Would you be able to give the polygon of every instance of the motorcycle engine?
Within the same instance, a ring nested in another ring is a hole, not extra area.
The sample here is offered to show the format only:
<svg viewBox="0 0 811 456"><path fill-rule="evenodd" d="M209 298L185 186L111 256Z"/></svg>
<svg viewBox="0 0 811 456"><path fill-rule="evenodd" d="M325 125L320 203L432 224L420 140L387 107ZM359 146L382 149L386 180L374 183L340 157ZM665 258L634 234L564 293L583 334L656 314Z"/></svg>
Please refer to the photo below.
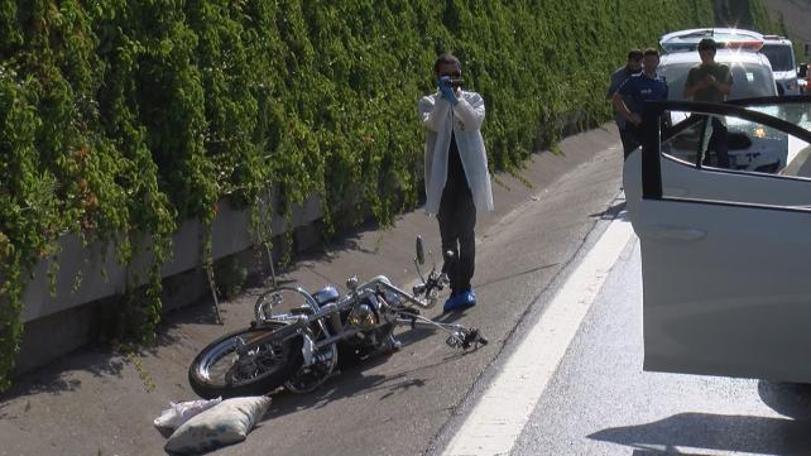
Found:
<svg viewBox="0 0 811 456"><path fill-rule="evenodd" d="M379 319L378 318L377 313L373 308L372 303L362 302L355 305L350 312L347 319L347 323L353 327L365 331L371 330L377 327Z"/></svg>

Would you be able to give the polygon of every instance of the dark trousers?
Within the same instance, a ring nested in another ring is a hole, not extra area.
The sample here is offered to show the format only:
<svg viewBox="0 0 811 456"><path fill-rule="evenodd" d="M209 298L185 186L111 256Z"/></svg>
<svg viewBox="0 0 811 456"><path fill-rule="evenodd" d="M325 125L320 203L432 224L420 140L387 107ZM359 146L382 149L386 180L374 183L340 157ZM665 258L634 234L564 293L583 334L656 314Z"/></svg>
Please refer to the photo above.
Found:
<svg viewBox="0 0 811 456"><path fill-rule="evenodd" d="M627 159L631 152L633 152L636 148L640 146L640 142L638 138L638 129L629 123L625 128L620 128L619 130L621 141L623 146L624 158Z"/></svg>
<svg viewBox="0 0 811 456"><path fill-rule="evenodd" d="M476 210L470 190L465 186L445 186L437 216L439 223L444 262L441 270L449 276L452 294L470 289L475 267L475 238Z"/></svg>
<svg viewBox="0 0 811 456"><path fill-rule="evenodd" d="M708 143L708 151L715 151L717 159L717 166L720 168L730 168L730 161L728 153L728 133L725 125L716 117L712 117L711 123L713 131Z"/></svg>
<svg viewBox="0 0 811 456"><path fill-rule="evenodd" d="M728 132L726 127L719 118L702 115L695 115L702 121L701 134L702 141L706 134L706 129L712 126L712 132L707 145L707 151L703 158L702 163L705 166L715 166L721 168L730 168L730 160L728 150ZM715 156L713 161L711 155ZM709 118L710 122L705 121Z"/></svg>
<svg viewBox="0 0 811 456"><path fill-rule="evenodd" d="M639 127L628 122L624 128L619 130L624 152L624 158L627 159L631 152L642 146L643 136L643 130L641 124ZM670 120L668 115L664 115L659 119L660 129L663 131L670 126Z"/></svg>

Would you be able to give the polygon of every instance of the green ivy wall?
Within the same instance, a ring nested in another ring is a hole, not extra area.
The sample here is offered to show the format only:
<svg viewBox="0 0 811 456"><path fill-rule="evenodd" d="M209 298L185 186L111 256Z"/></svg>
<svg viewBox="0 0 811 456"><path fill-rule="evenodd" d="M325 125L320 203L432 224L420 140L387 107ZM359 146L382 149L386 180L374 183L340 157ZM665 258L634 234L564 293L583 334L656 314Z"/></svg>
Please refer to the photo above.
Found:
<svg viewBox="0 0 811 456"><path fill-rule="evenodd" d="M121 263L131 261L139 232L153 237L152 285L128 300L121 316L131 323L128 335L148 342L160 317L158 266L168 258L170 236L183 219L193 217L210 224L223 197L253 208L271 185L285 212L314 192L322 197L328 226L351 225L370 211L381 223L416 205L421 193L422 131L415 112L418 96L433 90L431 67L438 52L450 50L463 59L466 85L484 95L488 112L483 132L493 168L515 170L535 147L552 145L572 119L583 129L610 118L604 92L609 73L623 63L628 47L651 46L663 32L713 23L712 0L537 0L533 1L415 0L197 0L0 0L0 279L0 389L7 385L24 326L20 323L21 296L34 263L54 256L59 234L77 232L87 241L114 240Z"/></svg>

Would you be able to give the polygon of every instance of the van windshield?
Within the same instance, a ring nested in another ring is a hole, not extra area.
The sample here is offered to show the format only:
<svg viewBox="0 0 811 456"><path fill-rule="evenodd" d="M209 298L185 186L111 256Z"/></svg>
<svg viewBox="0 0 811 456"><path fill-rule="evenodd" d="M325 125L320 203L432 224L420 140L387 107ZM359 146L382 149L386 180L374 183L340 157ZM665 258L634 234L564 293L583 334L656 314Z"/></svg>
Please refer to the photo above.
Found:
<svg viewBox="0 0 811 456"><path fill-rule="evenodd" d="M792 49L789 45L765 44L760 52L766 55L768 58L774 71L791 71L795 68Z"/></svg>
<svg viewBox="0 0 811 456"><path fill-rule="evenodd" d="M728 99L736 99L773 96L777 95L773 77L768 68L758 64L748 63L733 63L731 67L733 82L732 91ZM658 72L666 77L670 93L669 98L673 100L685 100L683 93L688 71L697 64L689 61L681 63L669 63L658 68Z"/></svg>

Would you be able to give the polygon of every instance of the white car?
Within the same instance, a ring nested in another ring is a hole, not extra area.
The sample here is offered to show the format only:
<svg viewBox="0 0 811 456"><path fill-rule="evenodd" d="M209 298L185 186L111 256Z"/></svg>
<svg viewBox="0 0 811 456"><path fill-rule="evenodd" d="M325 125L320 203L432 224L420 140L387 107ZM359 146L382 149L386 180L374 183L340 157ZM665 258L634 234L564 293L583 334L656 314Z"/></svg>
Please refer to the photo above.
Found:
<svg viewBox="0 0 811 456"><path fill-rule="evenodd" d="M678 31L666 34L660 37L659 44L666 53L672 53L696 51L697 46L701 39L708 38L712 39L722 47L728 47L737 49L744 48L755 50L759 49L763 44L764 36L757 32L749 30L733 28L698 28Z"/></svg>
<svg viewBox="0 0 811 456"><path fill-rule="evenodd" d="M807 99L775 97L729 104L708 105L682 101L650 102L642 121L647 128L642 148L632 152L625 162L623 180L629 218L640 240L643 286L644 370L766 379L776 381L811 383L811 280L807 280L811 245L811 122L811 102ZM722 116L750 124L752 132L758 129L787 136L790 160L782 174L767 174L742 170L734 171L702 166L700 154L694 163L666 154L666 144L677 139L691 127L692 118L665 131L656 120L666 111Z"/></svg>
<svg viewBox="0 0 811 456"><path fill-rule="evenodd" d="M767 56L770 62L778 89L779 95L799 95L800 93L795 57L793 46L791 41L784 37L775 35L765 35L763 47L759 51Z"/></svg>
<svg viewBox="0 0 811 456"><path fill-rule="evenodd" d="M728 129L730 164L732 168L774 172L786 166L786 136L777 134L768 134L763 130L748 130L749 124L730 119L723 119ZM720 49L716 51L715 61L729 66L733 79L732 91L728 99L733 100L776 96L778 93L769 61L765 55L740 49ZM666 54L662 56L658 71L667 78L671 100L684 100L684 86L690 69L700 64L700 58L697 51ZM692 139L686 136L667 146L672 148L671 154L689 160L694 157L699 147L706 149L711 131L696 126ZM673 124L680 122L686 117L685 113L671 112L670 117ZM681 152L677 152L676 148L681 148Z"/></svg>
<svg viewBox="0 0 811 456"><path fill-rule="evenodd" d="M660 46L668 53L695 51L700 40L704 38L713 38L721 48L748 50L754 52L760 52L766 55L771 64L779 95L800 95L800 88L797 79L797 72L792 42L785 37L777 35L764 35L756 31L733 28L703 28L697 29L682 30L664 35L660 38Z"/></svg>
<svg viewBox="0 0 811 456"><path fill-rule="evenodd" d="M729 66L733 77L733 85L729 100L773 96L778 94L770 63L767 57L761 54L738 49L717 49L715 61ZM661 57L658 72L666 77L670 91L670 99L679 100L685 99L683 95L684 87L689 70L701 63L698 51L666 54Z"/></svg>

